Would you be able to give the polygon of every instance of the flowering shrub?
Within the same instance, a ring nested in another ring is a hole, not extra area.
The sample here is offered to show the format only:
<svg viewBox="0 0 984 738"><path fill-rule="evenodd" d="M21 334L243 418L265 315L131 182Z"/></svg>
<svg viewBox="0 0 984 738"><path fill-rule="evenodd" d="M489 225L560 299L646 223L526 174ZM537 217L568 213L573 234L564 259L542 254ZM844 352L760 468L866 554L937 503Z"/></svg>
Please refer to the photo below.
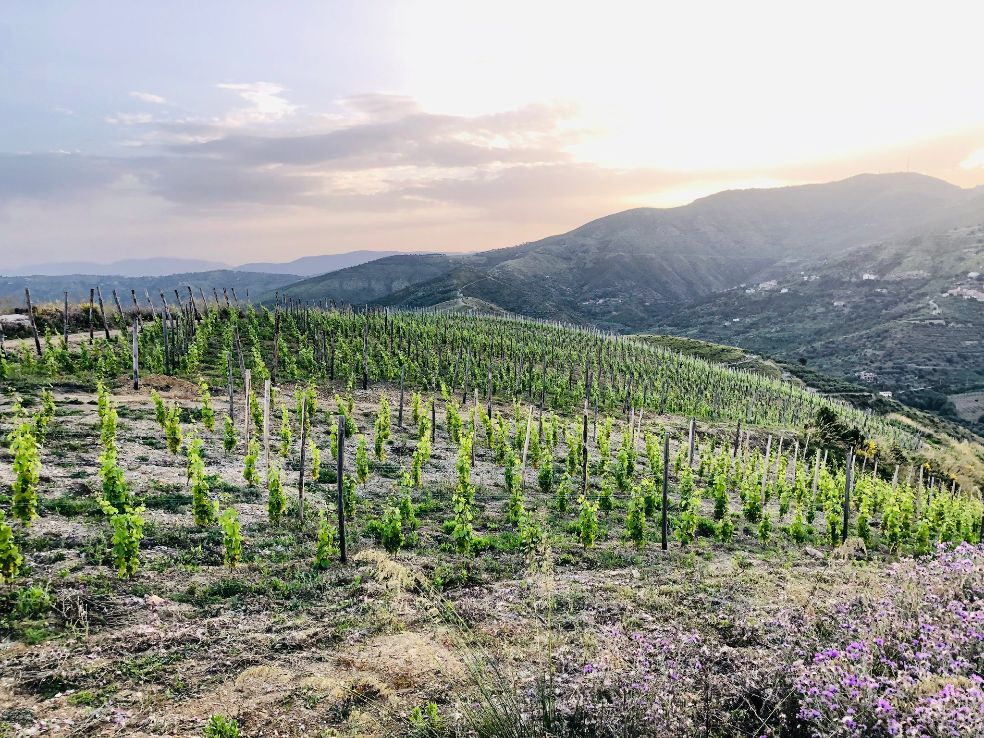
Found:
<svg viewBox="0 0 984 738"><path fill-rule="evenodd" d="M645 632L626 632L617 627L598 630L588 657L579 647L557 653L547 674L528 675L515 687L520 709L510 719L521 735L583 736L622 738L633 736L801 736L855 738L902 736L969 738L984 734L984 546L961 545L954 550L939 549L931 560L904 560L887 570L881 594L864 593L826 609L816 601L809 610L781 610L769 622L745 624L741 638L732 643L712 632L666 624Z"/></svg>
<svg viewBox="0 0 984 738"><path fill-rule="evenodd" d="M892 585L883 597L840 604L833 615L841 641L802 664L796 683L801 702L799 718L808 724L814 736L984 736L984 587L984 547L963 544L951 551L940 549L936 556L926 561L905 560L892 567L886 578Z"/></svg>

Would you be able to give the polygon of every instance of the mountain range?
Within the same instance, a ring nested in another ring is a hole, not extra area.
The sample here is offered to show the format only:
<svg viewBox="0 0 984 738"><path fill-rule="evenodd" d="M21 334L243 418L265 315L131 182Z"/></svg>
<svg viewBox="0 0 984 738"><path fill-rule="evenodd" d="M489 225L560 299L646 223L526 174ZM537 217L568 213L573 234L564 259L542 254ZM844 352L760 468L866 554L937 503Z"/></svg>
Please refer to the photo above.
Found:
<svg viewBox="0 0 984 738"><path fill-rule="evenodd" d="M966 189L917 173L863 174L836 182L779 188L725 191L677 208L638 208L603 217L566 233L507 248L469 254L402 254L313 277L280 288L298 298L386 306L488 309L594 325L620 332L663 332L738 345L790 361L809 362L843 377L863 378L876 389L906 393L918 403L922 393L943 407L958 390L984 389L984 296L978 276L984 269L984 188Z"/></svg>
<svg viewBox="0 0 984 738"><path fill-rule="evenodd" d="M27 286L38 301L59 300L66 289L72 299L87 299L90 286L152 294L175 287L236 287L240 297L270 303L278 290L299 299L382 306L494 311L593 325L622 333L662 333L732 345L778 359L790 370L824 372L863 383L984 430L984 332L984 187L964 189L922 174L863 174L836 182L779 188L724 191L676 208L636 208L594 220L566 233L506 248L470 253L408 253L365 251L302 258L288 263L259 262L218 270L212 262L160 259L134 260L99 266L82 263L62 265L71 275L0 277L0 298L18 306Z"/></svg>
<svg viewBox="0 0 984 738"><path fill-rule="evenodd" d="M281 274L296 277L308 277L365 263L372 260L394 255L397 251L358 250L349 252L304 257L288 262L256 262L233 266L215 261L187 258L158 257L139 259L128 259L105 263L85 261L76 261L26 265L15 269L4 269L2 274L8 276L62 276L75 275L141 277L160 277L169 275L208 272L225 270L271 274Z"/></svg>

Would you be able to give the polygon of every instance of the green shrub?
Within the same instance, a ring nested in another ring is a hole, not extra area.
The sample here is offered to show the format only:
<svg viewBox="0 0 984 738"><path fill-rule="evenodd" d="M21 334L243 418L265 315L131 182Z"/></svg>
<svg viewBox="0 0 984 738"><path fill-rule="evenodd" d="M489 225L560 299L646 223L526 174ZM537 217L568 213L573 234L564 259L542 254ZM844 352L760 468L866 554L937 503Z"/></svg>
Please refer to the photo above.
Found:
<svg viewBox="0 0 984 738"><path fill-rule="evenodd" d="M240 734L240 729L236 721L218 714L212 716L203 731L203 738L239 738Z"/></svg>
<svg viewBox="0 0 984 738"><path fill-rule="evenodd" d="M0 509L0 583L9 584L17 575L23 562L23 558L14 539L13 530L7 522L4 513Z"/></svg>
<svg viewBox="0 0 984 738"><path fill-rule="evenodd" d="M223 513L219 520L223 535L224 564L232 570L241 559L243 548L243 538L241 532L241 525L237 511L230 506Z"/></svg>

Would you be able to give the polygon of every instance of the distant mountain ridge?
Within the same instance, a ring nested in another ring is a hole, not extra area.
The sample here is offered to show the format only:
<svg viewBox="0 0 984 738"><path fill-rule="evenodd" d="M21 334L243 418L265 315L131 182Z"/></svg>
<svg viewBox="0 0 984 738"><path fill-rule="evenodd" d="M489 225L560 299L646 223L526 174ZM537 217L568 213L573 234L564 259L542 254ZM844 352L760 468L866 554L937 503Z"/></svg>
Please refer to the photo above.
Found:
<svg viewBox="0 0 984 738"><path fill-rule="evenodd" d="M145 305L145 290L156 303L162 290L169 299L176 288L185 299L187 287L191 286L196 300L200 300L200 290L204 291L209 302L215 299L213 289L217 291L222 300L222 289L228 289L231 301L233 288L239 300L254 300L258 295L296 281L300 275L282 275L224 270L136 277L109 275L62 275L0 276L0 305L23 308L26 288L30 289L33 303L38 304L49 301L60 302L67 290L70 303L88 302L89 290L99 285L105 299L112 301L111 292L116 289L123 303L133 305L129 290L134 290L140 303Z"/></svg>
<svg viewBox="0 0 984 738"><path fill-rule="evenodd" d="M687 303L733 287L775 269L783 270L870 241L972 224L984 217L984 192L967 190L925 175L904 173L881 175L860 175L837 182L770 189L725 191L677 208L637 208L597 219L567 233L516 246L465 255L449 254L409 255L390 257L313 278L285 288L301 299L333 299L346 302L418 307L469 297L528 315L590 323L618 330L643 330Z"/></svg>
<svg viewBox="0 0 984 738"><path fill-rule="evenodd" d="M105 263L85 261L71 261L29 265L14 269L1 269L2 276L61 276L84 275L132 277L153 277L224 270L259 273L289 275L296 277L307 277L357 265L400 253L396 251L355 250L349 252L302 257L288 262L253 262L234 267L221 262L198 259L171 257L155 257L139 259L128 259Z"/></svg>
<svg viewBox="0 0 984 738"><path fill-rule="evenodd" d="M837 182L772 189L725 191L674 209L638 208L596 219L569 232L516 246L471 254L399 255L304 280L279 289L298 298L398 307L497 310L598 326L622 332L660 332L736 345L857 380L863 371L873 389L898 392L909 402L952 416L946 396L984 388L984 298L984 188L963 189L923 174L861 175Z"/></svg>
<svg viewBox="0 0 984 738"><path fill-rule="evenodd" d="M171 274L201 272L230 268L221 262L187 258L159 257L138 259L128 259L105 263L86 261L71 261L29 265L14 269L0 268L2 276L29 276L33 275L52 276L87 275L137 277L155 277Z"/></svg>
<svg viewBox="0 0 984 738"><path fill-rule="evenodd" d="M397 251L357 250L343 253L301 257L293 261L280 263L274 262L253 262L234 267L238 271L259 272L271 274L289 274L305 276L313 276L354 266L401 253Z"/></svg>

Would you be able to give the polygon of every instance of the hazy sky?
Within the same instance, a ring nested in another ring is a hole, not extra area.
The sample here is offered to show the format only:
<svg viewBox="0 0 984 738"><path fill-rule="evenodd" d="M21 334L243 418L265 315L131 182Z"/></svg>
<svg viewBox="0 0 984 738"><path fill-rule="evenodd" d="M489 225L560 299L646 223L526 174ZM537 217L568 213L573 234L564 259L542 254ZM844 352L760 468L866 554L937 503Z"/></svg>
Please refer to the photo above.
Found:
<svg viewBox="0 0 984 738"><path fill-rule="evenodd" d="M465 250L505 246L567 230L595 217L638 205L672 206L721 189L831 180L866 171L921 171L964 186L984 185L984 2L753 2L511 2L395 2L99 1L6 0L0 7L0 267L67 259L109 260L145 256L189 256L237 263L358 249Z"/></svg>

